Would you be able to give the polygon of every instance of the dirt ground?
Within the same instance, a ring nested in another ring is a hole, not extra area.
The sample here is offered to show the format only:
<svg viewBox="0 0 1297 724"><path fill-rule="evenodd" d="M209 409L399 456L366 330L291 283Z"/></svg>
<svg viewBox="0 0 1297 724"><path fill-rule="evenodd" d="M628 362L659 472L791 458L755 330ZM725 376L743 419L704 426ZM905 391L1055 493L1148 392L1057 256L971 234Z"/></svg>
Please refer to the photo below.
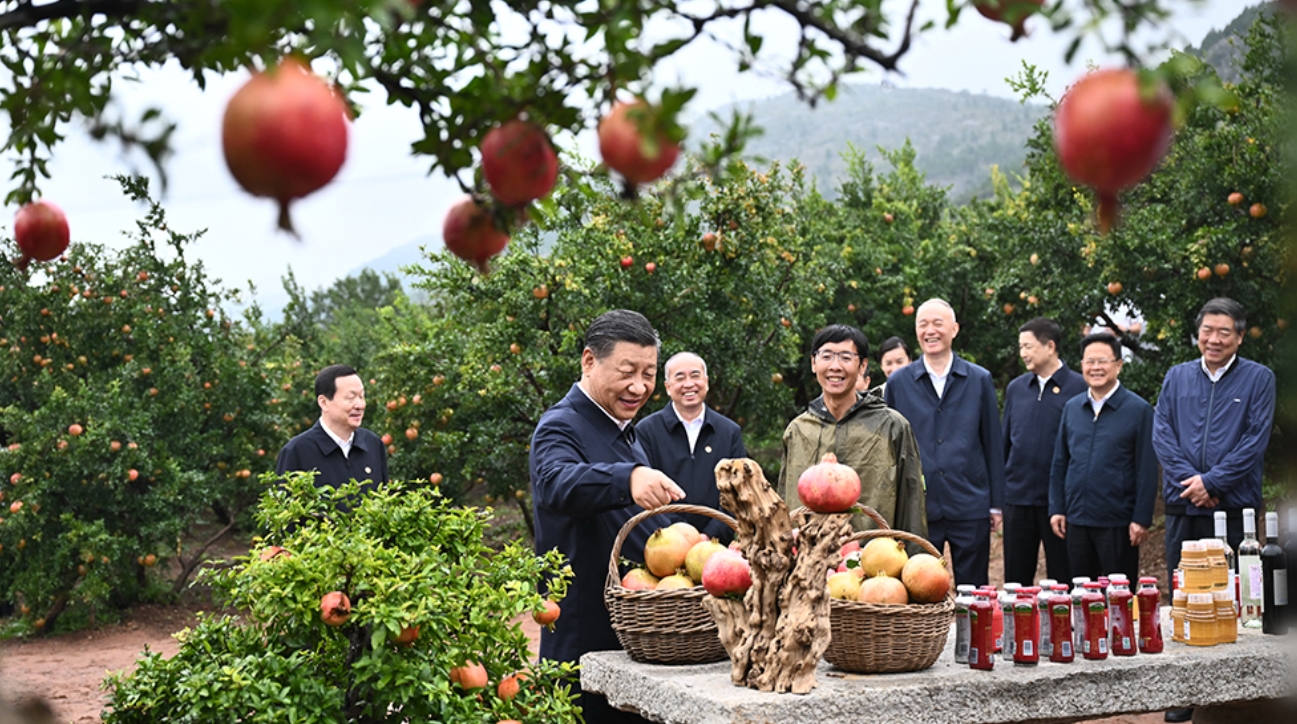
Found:
<svg viewBox="0 0 1297 724"><path fill-rule="evenodd" d="M145 648L167 655L175 654L178 646L172 635L193 623L197 612L211 606L203 596L187 596L179 604L172 606L145 605L133 609L118 623L95 630L28 640L11 640L0 642L0 695L11 702L34 698L43 699L53 711L57 721L69 724L93 724L99 722L105 694L99 688L108 672L132 669ZM1154 539L1141 550L1145 573L1164 578L1160 530L1154 530ZM1095 720L1094 724L1152 724L1164 720L1161 714ZM1002 554L997 540L993 545L991 582L1003 583ZM539 630L529 616L518 620L532 641L532 654L536 652ZM1042 556L1037 577L1044 576L1044 561Z"/></svg>

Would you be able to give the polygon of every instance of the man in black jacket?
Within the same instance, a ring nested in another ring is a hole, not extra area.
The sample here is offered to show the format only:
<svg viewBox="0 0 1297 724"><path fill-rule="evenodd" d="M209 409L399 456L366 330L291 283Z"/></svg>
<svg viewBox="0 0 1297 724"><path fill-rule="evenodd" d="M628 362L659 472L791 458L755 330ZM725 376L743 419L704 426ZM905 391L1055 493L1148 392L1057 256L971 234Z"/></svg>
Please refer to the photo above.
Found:
<svg viewBox="0 0 1297 724"><path fill-rule="evenodd" d="M362 492L372 490L377 483L389 481L386 451L379 437L372 432L360 427L364 415L365 403L363 382L353 368L345 365L331 365L320 372L315 379L315 391L321 412L319 420L309 429L291 439L279 453L276 464L276 473L316 471L315 485L337 487L354 479L363 483Z"/></svg>
<svg viewBox="0 0 1297 724"><path fill-rule="evenodd" d="M719 495L715 480L714 468L721 459L747 457L740 427L722 414L705 406L709 383L705 360L693 353L681 352L670 358L664 368L666 390L671 401L666 407L648 416L635 427L651 466L665 473L685 491L685 498L677 502L720 509ZM724 522L699 514L682 514L677 517L723 544L728 544L734 535Z"/></svg>

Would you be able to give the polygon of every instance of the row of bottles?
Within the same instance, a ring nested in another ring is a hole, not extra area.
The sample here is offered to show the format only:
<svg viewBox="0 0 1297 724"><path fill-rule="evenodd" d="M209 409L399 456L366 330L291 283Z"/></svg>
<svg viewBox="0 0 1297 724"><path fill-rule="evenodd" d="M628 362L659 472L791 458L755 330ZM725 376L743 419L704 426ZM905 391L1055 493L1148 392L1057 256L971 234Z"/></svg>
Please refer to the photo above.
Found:
<svg viewBox="0 0 1297 724"><path fill-rule="evenodd" d="M1297 561L1297 505L1288 510L1288 535L1284 547L1279 544L1279 517L1277 512L1266 512L1266 543L1263 548L1257 538L1255 510L1248 508L1243 511L1244 536L1237 555L1237 582L1236 591L1240 621L1245 628L1260 628L1264 633L1281 635L1286 633L1289 624L1297 625L1297 606L1288 606L1289 598L1297 598L1297 575L1291 581L1287 575L1287 561L1290 556ZM1217 512L1215 516L1215 533L1220 541L1225 541L1225 512ZM1223 546L1229 559L1234 557L1226 541Z"/></svg>

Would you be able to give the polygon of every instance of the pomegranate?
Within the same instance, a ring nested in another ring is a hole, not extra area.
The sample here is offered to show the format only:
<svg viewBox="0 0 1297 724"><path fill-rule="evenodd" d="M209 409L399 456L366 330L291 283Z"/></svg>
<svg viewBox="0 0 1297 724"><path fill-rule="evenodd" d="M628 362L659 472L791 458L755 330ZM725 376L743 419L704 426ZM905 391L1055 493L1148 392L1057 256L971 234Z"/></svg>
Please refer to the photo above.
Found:
<svg viewBox="0 0 1297 724"><path fill-rule="evenodd" d="M560 606L555 602L551 600L545 600L543 606L543 611L537 612L533 612L532 616L534 621L541 626L552 626L561 614Z"/></svg>
<svg viewBox="0 0 1297 724"><path fill-rule="evenodd" d="M701 583L703 570L707 561L715 553L725 550L725 546L710 540L702 540L691 547L686 555L685 568L690 578L696 583Z"/></svg>
<svg viewBox="0 0 1297 724"><path fill-rule="evenodd" d="M521 686L521 682L526 680L527 676L526 672L519 672L510 675L502 679L497 686L497 694L499 698L506 701L511 700L520 692Z"/></svg>
<svg viewBox="0 0 1297 724"><path fill-rule="evenodd" d="M411 627L403 627L395 639L396 643L403 645L410 645L418 638L420 631L420 626L413 626Z"/></svg>
<svg viewBox="0 0 1297 724"><path fill-rule="evenodd" d="M861 566L866 576L871 577L883 575L895 578L899 577L909 558L903 543L893 538L876 538L869 541L861 552Z"/></svg>
<svg viewBox="0 0 1297 724"><path fill-rule="evenodd" d="M27 204L20 208L15 217L14 224L14 237L22 253L15 266L23 270L31 260L43 262L58 258L69 246L70 236L68 221L63 211L54 204L43 200Z"/></svg>
<svg viewBox="0 0 1297 724"><path fill-rule="evenodd" d="M1172 98L1165 86L1158 86L1150 96L1142 91L1140 81L1135 72L1124 69L1107 69L1092 73L1081 80L1066 93L1056 112L1054 122L1054 140L1060 163L1069 176L1076 181L1093 187L1099 195L1098 217L1100 230L1106 234L1115 224L1119 207L1116 194L1140 181L1150 173L1166 152L1172 136L1171 118Z"/></svg>
<svg viewBox="0 0 1297 724"><path fill-rule="evenodd" d="M685 531L670 526L658 530L651 535L645 545L644 552L645 564L649 571L659 577L670 576L685 565L687 555L694 542Z"/></svg>
<svg viewBox="0 0 1297 724"><path fill-rule="evenodd" d="M885 575L881 575L867 579L862 583L858 592L858 601L865 603L890 604L907 604L910 597L905 586L902 581L894 577Z"/></svg>
<svg viewBox="0 0 1297 724"><path fill-rule="evenodd" d="M703 569L703 585L709 594L718 597L741 599L750 587L752 583L749 565L740 553L725 551L712 555Z"/></svg>
<svg viewBox="0 0 1297 724"><path fill-rule="evenodd" d="M488 676L484 666L476 662L468 661L463 666L450 669L449 675L452 682L464 689L475 689L487 687L488 682Z"/></svg>
<svg viewBox="0 0 1297 724"><path fill-rule="evenodd" d="M252 78L236 92L227 105L223 119L222 140L226 164L237 182L252 195L271 198L279 203L279 228L295 234L289 213L289 204L323 187L335 177L346 158L348 111L343 100L330 85L312 73L306 64L289 57L269 72L254 72Z"/></svg>
<svg viewBox="0 0 1297 724"><path fill-rule="evenodd" d="M343 592L335 591L323 595L320 605L321 613L321 618L327 625L335 627L341 626L346 623L351 614L351 605L349 599Z"/></svg>
<svg viewBox="0 0 1297 724"><path fill-rule="evenodd" d="M443 240L448 250L458 257L475 265L483 275L489 273L488 260L503 250L509 241L509 235L497 227L492 215L471 196L465 196L451 207L446 216L443 227Z"/></svg>
<svg viewBox="0 0 1297 724"><path fill-rule="evenodd" d="M945 560L925 553L913 556L902 571L901 579L913 600L918 603L936 603L944 599L951 587L951 578Z"/></svg>
<svg viewBox="0 0 1297 724"><path fill-rule="evenodd" d="M609 114L599 122L598 133L601 157L607 166L618 173L632 186L656 181L674 164L679 154L679 145L662 130L658 110L641 99L631 103L617 102ZM648 139L644 136L641 129L652 134Z"/></svg>
<svg viewBox="0 0 1297 724"><path fill-rule="evenodd" d="M812 466L801 474L797 483L798 495L804 505L813 511L821 513L840 513L849 511L857 502L861 493L861 484L858 474L851 468L838 462L835 454L827 453L818 464Z"/></svg>
<svg viewBox="0 0 1297 724"><path fill-rule="evenodd" d="M281 556L287 558L291 557L291 553L282 547L277 546L271 546L263 550L260 554L260 560L264 562L273 560Z"/></svg>
<svg viewBox="0 0 1297 724"><path fill-rule="evenodd" d="M531 122L515 119L495 127L487 133L481 145L483 174L496 200L507 206L521 206L548 195L556 183L558 171L557 156L545 131Z"/></svg>
<svg viewBox="0 0 1297 724"><path fill-rule="evenodd" d="M831 598L846 600L857 600L862 580L852 572L836 572L829 576L827 582L828 591Z"/></svg>
<svg viewBox="0 0 1297 724"><path fill-rule="evenodd" d="M1014 29L1010 39L1015 42L1027 34L1024 25L1027 18L1039 11L1044 4L1044 0L976 0L974 4L975 9L983 16L991 20L1008 24Z"/></svg>
<svg viewBox="0 0 1297 724"><path fill-rule="evenodd" d="M684 521L680 521L672 524L669 528L675 529L684 533L689 540L691 546L705 539L705 536L698 531L696 527Z"/></svg>
<svg viewBox="0 0 1297 724"><path fill-rule="evenodd" d="M694 587L694 582L685 574L678 573L662 578L654 589L656 590L671 590L688 589Z"/></svg>
<svg viewBox="0 0 1297 724"><path fill-rule="evenodd" d="M836 568L835 572L851 572L859 579L863 579L866 574L865 570L860 562L861 552L857 550L848 554Z"/></svg>
<svg viewBox="0 0 1297 724"><path fill-rule="evenodd" d="M656 586L660 579L644 568L634 568L622 577L621 584L622 587L630 590L653 590Z"/></svg>

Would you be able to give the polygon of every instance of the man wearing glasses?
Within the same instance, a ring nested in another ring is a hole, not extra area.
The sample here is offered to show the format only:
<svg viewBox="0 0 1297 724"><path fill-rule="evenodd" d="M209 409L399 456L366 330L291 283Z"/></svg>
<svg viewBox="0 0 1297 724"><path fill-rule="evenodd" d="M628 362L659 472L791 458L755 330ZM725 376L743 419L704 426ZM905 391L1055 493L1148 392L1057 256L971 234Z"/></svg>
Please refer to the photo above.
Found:
<svg viewBox="0 0 1297 724"><path fill-rule="evenodd" d="M1135 582L1139 576L1139 545L1147 538L1152 522L1157 486L1157 461L1152 442L1153 409L1147 402L1120 384L1118 378L1123 364L1121 343L1108 332L1090 334L1081 340L1081 371L1089 390L1065 403L1055 448L1049 496L1050 521L1055 535L1066 540L1071 574L1096 579L1119 571Z"/></svg>
<svg viewBox="0 0 1297 724"><path fill-rule="evenodd" d="M887 407L876 390L858 394L856 385L868 358L868 338L857 328L844 325L830 325L821 330L812 341L811 366L823 393L809 404L808 409L789 424L783 436L783 462L777 488L791 509L801 506L796 484L801 474L829 452L858 473L862 484L861 503L874 509L894 527L927 538L925 501L919 452L910 424L902 416ZM853 527L860 531L875 527L872 521L863 515L853 516Z"/></svg>
<svg viewBox="0 0 1297 724"><path fill-rule="evenodd" d="M913 427L921 454L926 484L929 539L940 552L949 541L955 579L958 584L985 585L988 581L991 530L1000 528L1005 495L1004 449L996 391L989 371L954 354L951 347L959 329L953 308L945 300L931 299L921 304L915 316L921 358L889 376L885 393L886 403L905 417Z"/></svg>

